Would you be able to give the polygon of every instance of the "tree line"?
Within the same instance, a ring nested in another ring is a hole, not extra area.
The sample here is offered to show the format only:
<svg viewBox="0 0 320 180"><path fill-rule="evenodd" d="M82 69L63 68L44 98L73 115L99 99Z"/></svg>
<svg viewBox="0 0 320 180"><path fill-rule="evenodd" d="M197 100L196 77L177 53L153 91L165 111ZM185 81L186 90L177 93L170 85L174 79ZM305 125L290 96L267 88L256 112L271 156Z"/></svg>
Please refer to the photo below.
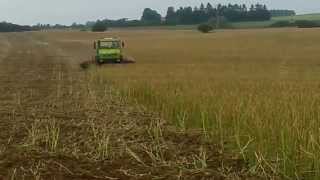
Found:
<svg viewBox="0 0 320 180"><path fill-rule="evenodd" d="M73 27L73 25L69 26L57 24L56 25L44 24L39 24L31 26L27 25L20 25L7 22L0 22L0 32L17 32L34 31L46 30L55 29L65 29ZM83 27L85 26L80 26Z"/></svg>
<svg viewBox="0 0 320 180"><path fill-rule="evenodd" d="M295 15L295 11L287 10L268 10L268 7L264 4L253 4L249 6L245 4L225 4L227 5L219 4L215 5L215 6L210 3L205 4L201 3L199 6L193 7L190 6L177 8L173 7L168 7L166 15L162 16L159 12L153 9L149 8L145 8L140 19L138 20L129 20L125 18L114 20L106 19L97 21L97 29L101 29L102 26L109 27L123 27L138 26L161 25L182 25L199 24L209 22L222 23L230 22L253 21L266 21L270 20L274 16L288 16ZM91 22L90 27L95 26Z"/></svg>
<svg viewBox="0 0 320 180"><path fill-rule="evenodd" d="M205 4L201 3L199 7L193 7L189 6L185 7L181 7L177 9L174 7L168 7L166 15L163 18L160 13L150 8L145 8L143 12L140 20L129 20L125 18L117 20L111 20L107 19L103 20L99 20L100 27L103 24L108 27L120 27L135 26L158 25L181 25L198 24L214 20L221 19L226 20L231 22L248 21L266 21L271 19L272 15L265 4L255 4L248 7L244 4L229 4L225 5L219 4L215 6L209 3Z"/></svg>
<svg viewBox="0 0 320 180"><path fill-rule="evenodd" d="M11 23L5 22L0 22L0 32L20 32L27 31L31 31L34 29L30 26L23 26Z"/></svg>
<svg viewBox="0 0 320 180"><path fill-rule="evenodd" d="M119 27L138 26L161 25L184 25L199 24L204 25L198 27L204 31L210 31L211 28L232 28L232 24L228 22L255 21L269 21L272 17L283 16L293 16L297 14L292 10L268 10L268 7L264 4L253 4L249 6L245 4L229 4L225 5L219 4L215 6L209 3L205 4L201 3L200 5L192 8L191 6L177 8L173 7L168 7L166 15L164 17L158 12L150 8L145 8L142 14L141 19L137 20L129 20L125 18L116 20L111 20L107 19L103 20L99 20L96 22L89 22L86 24L94 30L92 31L103 31L107 29L107 27ZM294 23L288 22L277 22L271 25L271 27L287 27L291 26L300 27L311 27L319 23L311 22L303 22Z"/></svg>
<svg viewBox="0 0 320 180"><path fill-rule="evenodd" d="M89 21L85 24L80 24L74 23L70 26L55 24L57 25L42 24L38 24L34 26L22 26L4 22L0 23L0 32L13 32L37 30L50 29L79 29L86 30L91 29L95 31L103 31L107 29L107 27L124 27L141 26L164 25L181 25L200 24L209 22L213 24L221 25L220 27L226 27L222 24L227 24L230 22L253 21L268 21L274 16L290 16L295 15L295 12L290 10L268 10L267 6L263 4L255 4L248 6L245 4L227 4L225 5L221 4L213 5L210 3L205 4L201 3L199 6L193 7L189 6L176 8L172 6L168 8L165 16L163 16L157 11L150 8L145 8L140 19L138 20L130 20L126 18L115 20L106 19L94 21Z"/></svg>
<svg viewBox="0 0 320 180"><path fill-rule="evenodd" d="M165 19L165 23L174 25L183 24L197 24L209 21L209 19L222 17L226 19L231 22L250 21L266 21L271 19L271 14L268 10L266 5L260 4L250 5L252 6L248 7L244 4L241 5L237 4L233 4L223 5L219 4L214 8L209 2L206 5L202 4L198 7L181 7L177 10L173 7L169 7Z"/></svg>

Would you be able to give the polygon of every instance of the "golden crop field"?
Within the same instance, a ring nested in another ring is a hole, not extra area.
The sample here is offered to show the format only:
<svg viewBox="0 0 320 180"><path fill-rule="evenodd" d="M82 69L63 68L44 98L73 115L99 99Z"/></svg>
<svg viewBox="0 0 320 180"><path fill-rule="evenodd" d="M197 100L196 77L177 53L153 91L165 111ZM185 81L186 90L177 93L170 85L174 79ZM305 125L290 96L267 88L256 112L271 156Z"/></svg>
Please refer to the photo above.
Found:
<svg viewBox="0 0 320 180"><path fill-rule="evenodd" d="M160 30L142 31L116 31L102 34L80 33L62 33L53 34L54 38L67 41L78 40L84 43L74 50L83 48L84 53L88 54L85 45L89 45L92 39L103 36L117 36L123 38L127 44L126 54L136 59L137 63L133 65L118 65L89 69L95 78L111 81L113 85L125 99L138 104L151 111L159 113L163 118L171 120L183 131L196 128L202 129L208 138L212 138L220 144L225 151L232 151L239 154L246 160L250 162L251 170L259 172L281 174L285 177L308 178L320 178L320 92L320 59L319 46L320 42L319 29L304 30L300 29L271 29L267 30L253 30L219 31L205 35L194 31L170 31Z"/></svg>
<svg viewBox="0 0 320 180"><path fill-rule="evenodd" d="M17 33L0 34L0 86L0 115L2 116L0 130L0 179L134 179L308 179L320 179L320 56L319 52L320 36L320 29L291 29L234 30L223 30L205 34L190 30L159 30L117 29L102 33L64 31ZM119 37L126 42L125 55L135 58L136 64L109 64L81 69L79 63L90 60L94 56L93 41L100 37Z"/></svg>

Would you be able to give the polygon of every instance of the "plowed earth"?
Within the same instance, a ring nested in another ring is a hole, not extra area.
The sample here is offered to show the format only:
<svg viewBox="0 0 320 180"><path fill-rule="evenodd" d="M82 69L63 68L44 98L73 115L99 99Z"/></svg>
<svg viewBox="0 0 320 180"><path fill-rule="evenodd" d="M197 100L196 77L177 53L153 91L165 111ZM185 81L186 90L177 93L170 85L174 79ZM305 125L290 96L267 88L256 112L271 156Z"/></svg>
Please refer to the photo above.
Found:
<svg viewBox="0 0 320 180"><path fill-rule="evenodd" d="M76 55L68 54L72 49L61 48L53 42L47 42L45 37L36 33L11 33L0 35L0 149L0 179L53 179L57 180L72 179L191 179L257 179L249 176L247 165L241 158L225 152L217 145L198 130L183 132L178 131L168 123L155 115L140 108L127 105L121 98L112 92L116 91L108 86L107 81L97 82L91 79L91 74L80 69Z"/></svg>

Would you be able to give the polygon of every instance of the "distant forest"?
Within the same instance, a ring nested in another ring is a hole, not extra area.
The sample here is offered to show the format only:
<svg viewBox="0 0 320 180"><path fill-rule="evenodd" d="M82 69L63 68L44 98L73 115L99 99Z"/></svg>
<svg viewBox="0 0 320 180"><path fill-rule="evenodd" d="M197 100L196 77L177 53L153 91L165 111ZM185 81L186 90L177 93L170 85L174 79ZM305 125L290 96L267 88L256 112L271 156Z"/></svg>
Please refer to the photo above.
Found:
<svg viewBox="0 0 320 180"><path fill-rule="evenodd" d="M225 5L219 4L215 6L209 3L205 4L201 3L199 7L181 7L177 9L173 7L168 7L166 15L163 17L155 10L149 8L145 8L143 12L142 16L140 20L127 20L129 19L109 20L110 19L101 20L109 27L135 26L156 25L181 25L198 24L218 19L224 19L231 22L250 21L266 21L271 19L272 15L267 6L262 4L258 4L252 5L248 7L244 4L231 4Z"/></svg>
<svg viewBox="0 0 320 180"><path fill-rule="evenodd" d="M30 26L23 26L15 24L4 22L0 22L0 32L15 32L30 31L32 30L32 27Z"/></svg>
<svg viewBox="0 0 320 180"><path fill-rule="evenodd" d="M208 2L206 6L202 4L198 7L190 8L192 7L185 7L183 8L181 7L175 11L174 7L168 7L167 14L165 18L165 23L170 24L196 24L206 22L212 18L223 17L232 22L247 21L265 21L271 19L271 14L268 10L266 5L258 4L252 5L248 8L245 4L240 5L238 4L232 4L224 5L218 4L215 8ZM144 21L148 21L147 17L143 16L141 20Z"/></svg>
<svg viewBox="0 0 320 180"><path fill-rule="evenodd" d="M120 27L143 26L173 25L185 25L198 24L210 22L219 23L233 22L250 21L267 21L276 16L291 16L296 14L295 11L289 10L268 10L267 6L263 4L256 4L248 6L244 4L228 4L226 5L218 4L214 6L209 3L205 4L201 3L198 7L192 7L190 6L177 8L173 7L168 7L166 15L163 16L155 10L149 8L145 8L142 14L141 19L137 20L130 20L126 18L115 20L106 19L95 21L90 21L85 24L80 24L74 23L70 26L55 24L57 25L41 24L33 26L22 26L5 22L0 23L0 32L15 32L50 29L81 29L86 30L91 28L104 29L108 27Z"/></svg>
<svg viewBox="0 0 320 180"><path fill-rule="evenodd" d="M192 6L176 8L172 7L168 7L166 15L164 17L159 13L155 10L149 8L145 8L142 15L140 20L130 20L123 18L124 19L114 20L106 19L98 21L100 25L103 24L108 27L117 27L138 26L161 25L182 25L199 24L209 22L219 21L230 22L253 21L269 21L272 17L281 16L291 16L296 14L295 11L289 10L268 10L267 6L263 4L255 4L248 6L245 4L231 4L225 5L219 4L215 6L209 3L205 4L201 3L199 7L190 7ZM95 24L95 22L89 22L85 25L89 26Z"/></svg>

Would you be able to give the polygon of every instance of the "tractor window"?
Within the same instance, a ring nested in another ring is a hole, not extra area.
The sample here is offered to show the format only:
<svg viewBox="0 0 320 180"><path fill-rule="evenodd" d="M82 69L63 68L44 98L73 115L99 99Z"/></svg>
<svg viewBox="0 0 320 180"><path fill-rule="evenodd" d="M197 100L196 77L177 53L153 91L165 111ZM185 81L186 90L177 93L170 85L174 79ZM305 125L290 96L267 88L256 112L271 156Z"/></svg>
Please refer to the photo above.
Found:
<svg viewBox="0 0 320 180"><path fill-rule="evenodd" d="M108 48L109 49L120 48L120 42L114 41L100 41L100 48Z"/></svg>

